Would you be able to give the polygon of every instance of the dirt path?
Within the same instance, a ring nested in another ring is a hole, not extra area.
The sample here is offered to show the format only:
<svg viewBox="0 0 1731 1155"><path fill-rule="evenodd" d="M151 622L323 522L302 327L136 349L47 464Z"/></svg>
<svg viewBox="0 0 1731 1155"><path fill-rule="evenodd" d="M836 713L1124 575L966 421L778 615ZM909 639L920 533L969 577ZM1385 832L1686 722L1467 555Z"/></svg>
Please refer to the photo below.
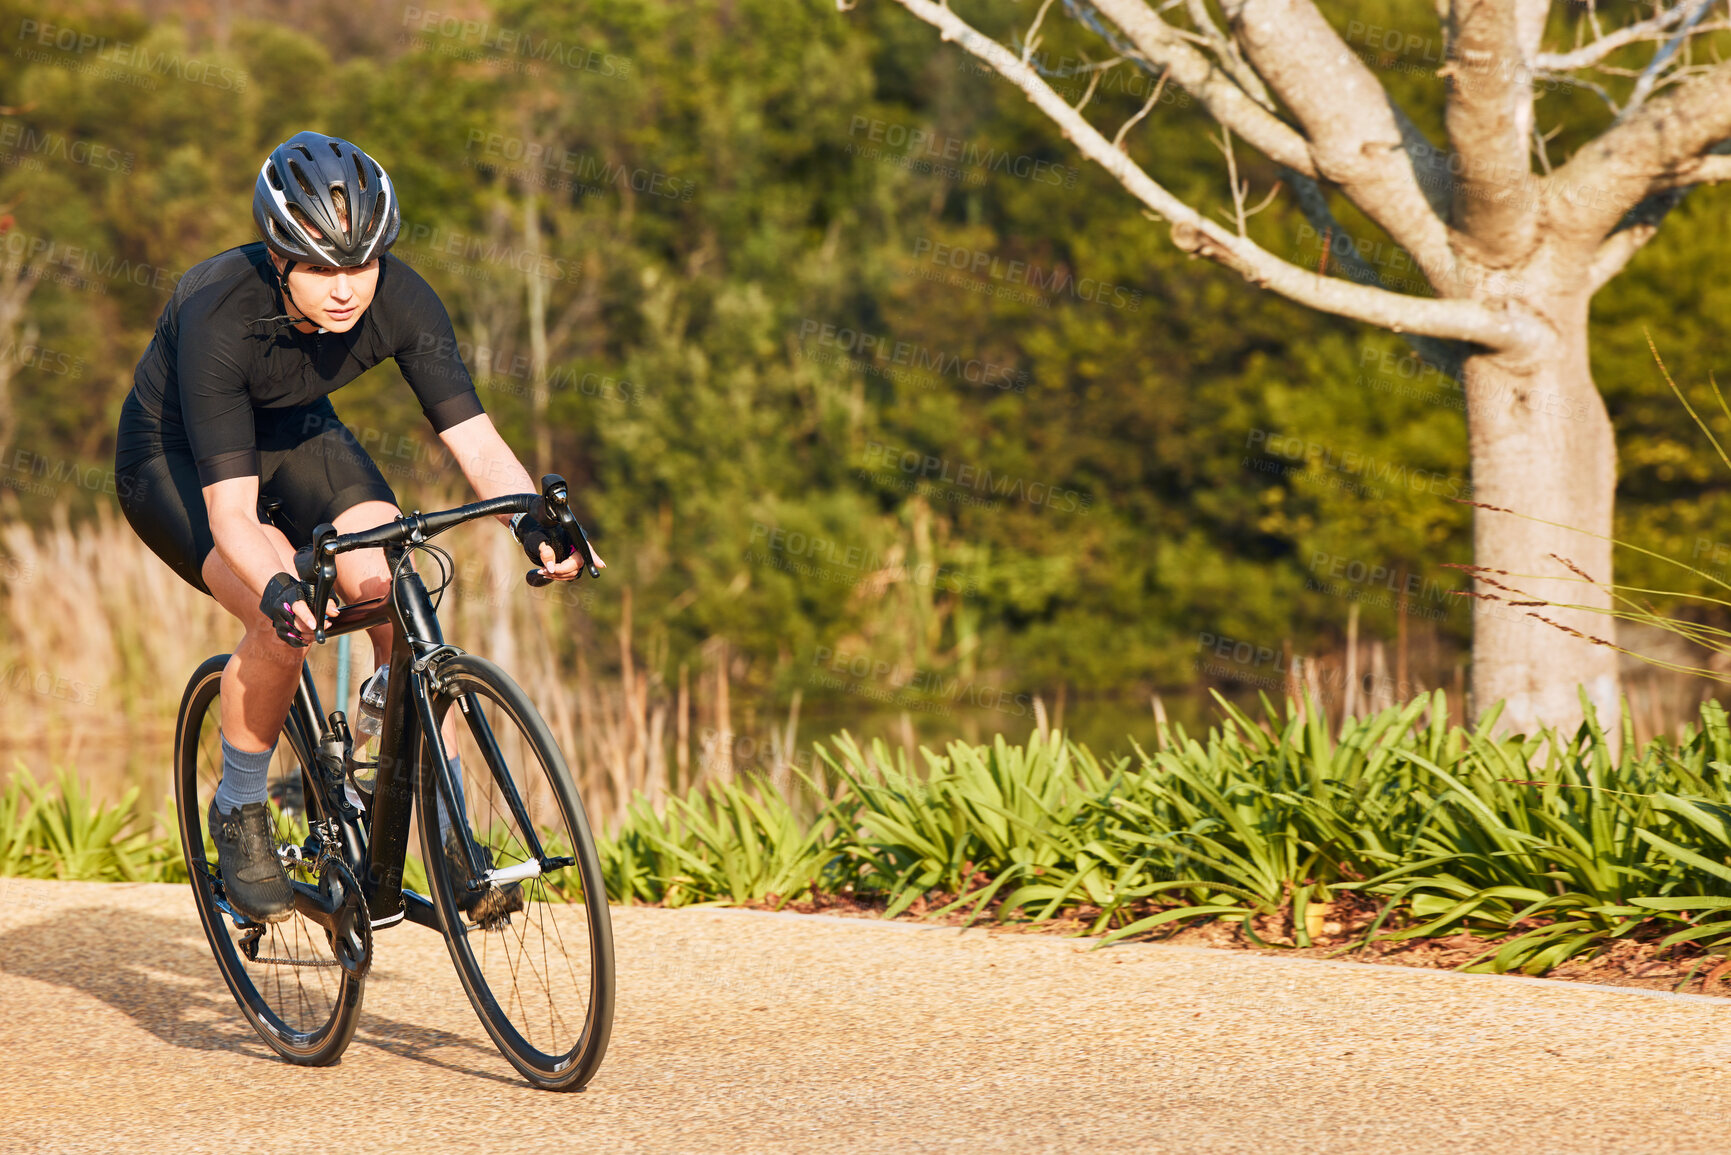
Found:
<svg viewBox="0 0 1731 1155"><path fill-rule="evenodd" d="M438 937L412 925L382 933L359 1034L339 1067L312 1071L278 1063L241 1021L215 969L183 887L0 881L0 1151L278 1151L315 1145L334 1152L564 1149L609 1152L837 1151L1436 1152L1725 1152L1731 1121L1731 1001L1149 945L1089 953L1062 939L734 912L617 910L620 1004L612 1051L589 1091L562 1096L530 1091L492 1048L462 994Z"/></svg>

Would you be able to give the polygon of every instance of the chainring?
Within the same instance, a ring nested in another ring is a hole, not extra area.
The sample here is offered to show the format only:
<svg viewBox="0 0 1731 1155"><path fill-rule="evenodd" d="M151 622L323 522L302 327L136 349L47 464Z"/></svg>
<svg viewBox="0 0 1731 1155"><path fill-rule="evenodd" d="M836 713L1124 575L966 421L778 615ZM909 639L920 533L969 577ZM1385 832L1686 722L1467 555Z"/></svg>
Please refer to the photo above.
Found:
<svg viewBox="0 0 1731 1155"><path fill-rule="evenodd" d="M336 908L335 920L336 930L329 933L332 952L339 966L353 978L363 979L370 970L373 943L370 913L363 894L352 873L340 858L331 857L325 864L319 875L320 890L325 900Z"/></svg>

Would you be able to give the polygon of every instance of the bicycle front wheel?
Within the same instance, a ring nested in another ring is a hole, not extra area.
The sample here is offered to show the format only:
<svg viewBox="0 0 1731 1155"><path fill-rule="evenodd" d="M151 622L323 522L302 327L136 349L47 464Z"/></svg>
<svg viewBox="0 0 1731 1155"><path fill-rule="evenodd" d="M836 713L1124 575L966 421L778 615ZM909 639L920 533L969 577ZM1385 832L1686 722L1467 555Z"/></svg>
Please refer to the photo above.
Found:
<svg viewBox="0 0 1731 1155"><path fill-rule="evenodd" d="M197 909L220 970L243 1013L267 1044L293 1064L313 1066L335 1063L353 1037L361 1007L364 980L350 975L338 964L328 932L297 912L283 922L261 925L237 918L226 904L214 846L207 832L207 811L222 774L220 734L220 685L227 654L206 660L193 675L183 697L175 734L175 793L181 837ZM273 797L295 800L275 810L278 846L300 845L307 835L307 806L317 810L317 792L310 787L311 754L292 725L286 728L268 773ZM291 879L309 883L316 881L302 864L291 870Z"/></svg>
<svg viewBox="0 0 1731 1155"><path fill-rule="evenodd" d="M615 988L611 926L598 854L580 798L548 726L518 685L496 664L466 653L443 663L433 712L442 726L452 708L459 710L455 747L446 752L458 761L456 810L482 854L484 867L517 875L506 902L493 895L479 908L493 912L477 924L469 919L477 909L460 852L453 858L452 808L444 806L432 766L419 775L419 825L431 892L452 958L472 1005L503 1055L535 1086L551 1090L578 1090L593 1077L605 1053L611 1031ZM570 860L570 864L540 871L534 848L538 843L545 860Z"/></svg>

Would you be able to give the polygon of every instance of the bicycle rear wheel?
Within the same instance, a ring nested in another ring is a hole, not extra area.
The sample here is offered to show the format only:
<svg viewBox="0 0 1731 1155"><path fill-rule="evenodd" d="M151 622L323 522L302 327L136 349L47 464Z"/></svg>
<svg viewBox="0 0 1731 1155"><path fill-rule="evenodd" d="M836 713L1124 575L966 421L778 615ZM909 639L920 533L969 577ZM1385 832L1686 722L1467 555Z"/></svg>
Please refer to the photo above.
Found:
<svg viewBox="0 0 1731 1155"><path fill-rule="evenodd" d="M220 680L228 655L210 658L195 671L183 697L175 734L175 779L176 805L186 862L199 915L219 968L245 1017L269 1046L292 1063L311 1066L334 1064L355 1034L365 979L351 976L337 963L327 931L297 912L282 922L258 926L227 911L215 851L206 828L208 807L221 777ZM313 821L321 815L309 768L314 764L294 726L288 726L269 769L272 797L301 797ZM276 813L278 845L300 845L306 838L309 814L281 810ZM294 881L317 883L304 866L289 872Z"/></svg>
<svg viewBox="0 0 1731 1155"><path fill-rule="evenodd" d="M459 812L496 870L532 871L536 838L547 858L573 858L572 865L529 876L516 883L522 908L488 928L467 921L458 898L468 894L466 873L454 878L444 846L450 820L440 822L439 786L430 765L419 777L419 827L432 895L455 967L473 1006L503 1055L535 1086L551 1090L578 1090L592 1078L605 1053L611 1030L615 991L611 927L599 859L580 798L547 724L517 684L498 665L466 653L440 665L441 690L433 704L440 725L454 706L461 712L453 754L461 760Z"/></svg>

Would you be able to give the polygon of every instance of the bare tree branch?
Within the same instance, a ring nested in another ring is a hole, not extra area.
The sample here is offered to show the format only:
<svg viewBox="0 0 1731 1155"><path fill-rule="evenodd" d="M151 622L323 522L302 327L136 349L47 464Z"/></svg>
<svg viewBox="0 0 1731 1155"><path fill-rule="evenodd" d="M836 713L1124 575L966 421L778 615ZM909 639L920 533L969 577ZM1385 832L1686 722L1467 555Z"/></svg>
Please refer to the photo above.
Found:
<svg viewBox="0 0 1731 1155"><path fill-rule="evenodd" d="M1650 18L1600 36L1584 46L1568 52L1535 54L1531 63L1536 70L1563 72L1593 67L1619 49L1638 42L1663 39L1674 25L1687 14L1687 5L1678 5Z"/></svg>
<svg viewBox="0 0 1731 1155"><path fill-rule="evenodd" d="M1710 184L1731 181L1731 155L1709 154L1685 163L1654 183L1661 188L1679 188L1697 184Z"/></svg>
<svg viewBox="0 0 1731 1155"><path fill-rule="evenodd" d="M1679 205L1696 184L1731 181L1731 141L1723 141L1716 145L1713 152L1685 166L1678 172L1676 183L1651 194L1628 213L1611 234L1599 244L1589 268L1590 291L1595 292L1626 266L1628 262L1655 235L1664 218Z"/></svg>
<svg viewBox="0 0 1731 1155"><path fill-rule="evenodd" d="M1281 182L1292 189L1298 207L1326 248L1324 263L1331 259L1343 275L1356 284L1385 287L1380 271L1363 258L1332 211L1328 198L1315 177L1283 165L1279 167ZM1262 80L1238 52L1235 45L1214 25L1204 0L1185 0L1187 9L1233 80L1254 100L1273 113L1276 105ZM1461 344L1409 333L1403 338L1420 358L1452 379L1458 378L1464 354ZM1085 6L1085 0L1066 0L1070 8L1085 24L1117 46L1116 34L1102 23L1099 13ZM1158 78L1161 86L1173 74L1136 53L1125 58ZM1118 145L1126 129L1122 127L1113 144ZM1335 244L1344 237L1346 244ZM1171 7L1170 0L1162 8Z"/></svg>
<svg viewBox="0 0 1731 1155"><path fill-rule="evenodd" d="M1300 133L1247 93L1233 78L1156 14L1143 0L1093 0L1095 6L1123 32L1135 49L1150 61L1168 71L1174 80L1194 96L1216 120L1278 164L1313 177L1318 175L1307 142Z"/></svg>
<svg viewBox="0 0 1731 1155"><path fill-rule="evenodd" d="M1147 116L1157 102L1165 87L1169 73L1161 75L1148 99L1137 113L1125 121L1114 136L1112 146L1116 149L1123 150L1123 141L1130 129ZM1231 129L1224 129L1228 134ZM1078 105L1077 112L1082 106Z"/></svg>
<svg viewBox="0 0 1731 1155"><path fill-rule="evenodd" d="M1689 36L1693 28L1706 14L1714 0L1692 0L1687 4L1681 5L1675 11L1685 13L1677 30L1654 54L1648 65L1643 69L1619 119L1625 119L1643 104L1652 92L1662 73L1680 46Z"/></svg>
<svg viewBox="0 0 1731 1155"><path fill-rule="evenodd" d="M1534 320L1471 300L1418 298L1329 278L1291 264L1209 220L1171 194L1071 108L1032 68L1023 64L1008 48L976 31L948 7L933 0L897 0L914 15L937 28L945 40L954 41L1016 85L1075 143L1083 155L1111 173L1129 192L1160 217L1170 222L1174 242L1183 250L1233 268L1254 283L1312 308L1400 332L1414 332L1502 349L1537 343L1542 337Z"/></svg>
<svg viewBox="0 0 1731 1155"><path fill-rule="evenodd" d="M1446 155L1430 143L1391 101L1381 84L1309 0L1225 0L1224 9L1249 63L1298 120L1308 139L1317 174L1338 187L1412 256L1439 287L1453 265L1447 224L1446 165L1432 167ZM1101 10L1120 7L1145 8L1142 0L1104 0Z"/></svg>
<svg viewBox="0 0 1731 1155"><path fill-rule="evenodd" d="M1721 63L1680 83L1647 102L1624 121L1607 130L1539 184L1539 196L1550 219L1565 240L1595 242L1609 235L1630 211L1651 194L1688 183L1691 166L1704 164L1704 155L1731 135L1731 63Z"/></svg>

